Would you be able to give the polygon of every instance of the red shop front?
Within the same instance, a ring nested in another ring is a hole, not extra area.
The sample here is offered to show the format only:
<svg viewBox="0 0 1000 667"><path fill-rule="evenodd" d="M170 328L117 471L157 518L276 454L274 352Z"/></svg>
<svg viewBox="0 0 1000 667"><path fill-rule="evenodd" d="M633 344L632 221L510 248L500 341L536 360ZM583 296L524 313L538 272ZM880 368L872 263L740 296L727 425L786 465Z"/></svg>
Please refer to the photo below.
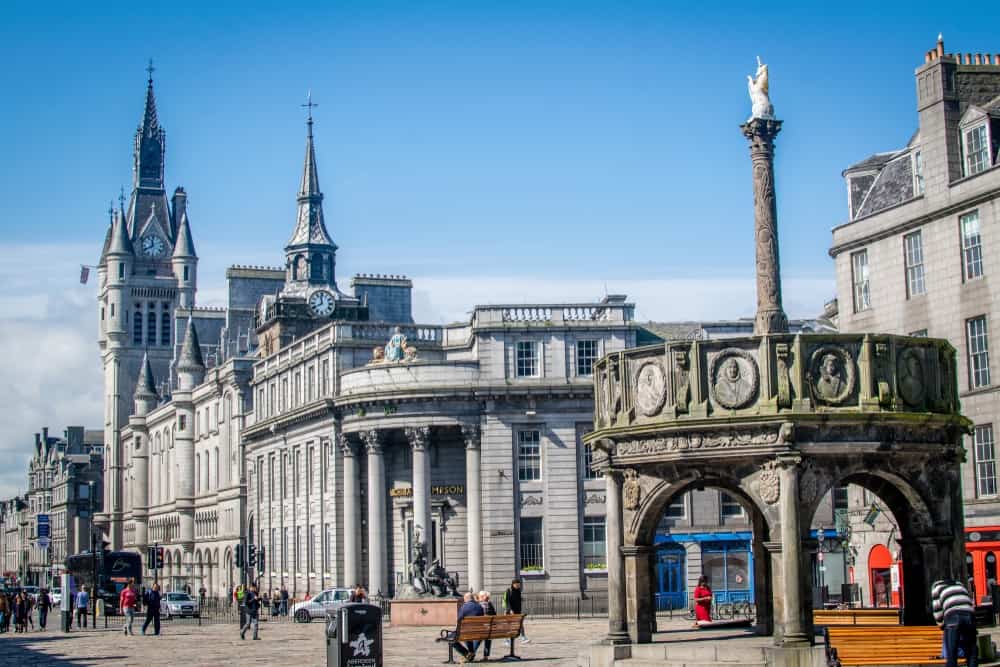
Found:
<svg viewBox="0 0 1000 667"><path fill-rule="evenodd" d="M978 604L989 599L990 586L997 583L998 563L1000 556L1000 526L966 527L966 564L967 582Z"/></svg>

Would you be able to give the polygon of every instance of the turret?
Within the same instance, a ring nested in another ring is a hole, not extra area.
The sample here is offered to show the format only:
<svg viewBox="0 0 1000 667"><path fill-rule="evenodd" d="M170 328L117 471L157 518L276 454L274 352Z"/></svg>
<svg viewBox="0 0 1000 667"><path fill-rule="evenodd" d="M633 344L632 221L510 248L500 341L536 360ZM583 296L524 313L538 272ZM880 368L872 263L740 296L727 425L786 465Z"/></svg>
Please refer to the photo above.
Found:
<svg viewBox="0 0 1000 667"><path fill-rule="evenodd" d="M125 314L126 307L125 298L125 287L132 274L135 257L132 243L130 239L124 218L116 212L113 217L110 243L105 258L107 282L106 333L112 338L117 334L124 335L126 331Z"/></svg>
<svg viewBox="0 0 1000 667"><path fill-rule="evenodd" d="M205 367L196 330L193 323L193 319L189 318L182 348L178 359L177 368L179 389L183 391L191 391L203 381L205 373Z"/></svg>
<svg viewBox="0 0 1000 667"><path fill-rule="evenodd" d="M178 226L177 237L172 258L173 271L178 282L179 307L187 309L193 308L195 304L197 259L185 205L182 205ZM177 203L176 194L175 195L175 208Z"/></svg>
<svg viewBox="0 0 1000 667"><path fill-rule="evenodd" d="M138 378L134 395L135 411L135 416L140 417L144 417L156 407L157 399L158 398L155 386L154 378L150 363L148 358L148 354L144 354L143 360Z"/></svg>

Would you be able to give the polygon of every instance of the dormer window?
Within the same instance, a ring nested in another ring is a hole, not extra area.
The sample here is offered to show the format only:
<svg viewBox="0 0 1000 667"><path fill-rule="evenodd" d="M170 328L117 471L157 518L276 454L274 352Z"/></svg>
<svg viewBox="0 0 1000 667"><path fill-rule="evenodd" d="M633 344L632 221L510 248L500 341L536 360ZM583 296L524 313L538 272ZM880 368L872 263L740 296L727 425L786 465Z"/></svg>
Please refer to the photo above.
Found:
<svg viewBox="0 0 1000 667"><path fill-rule="evenodd" d="M965 176L971 176L979 173L990 167L990 157L987 125L983 123L963 131L965 158Z"/></svg>
<svg viewBox="0 0 1000 667"><path fill-rule="evenodd" d="M923 195L925 190L925 186L922 165L922 158L921 151L917 150L913 154L914 193L916 196Z"/></svg>

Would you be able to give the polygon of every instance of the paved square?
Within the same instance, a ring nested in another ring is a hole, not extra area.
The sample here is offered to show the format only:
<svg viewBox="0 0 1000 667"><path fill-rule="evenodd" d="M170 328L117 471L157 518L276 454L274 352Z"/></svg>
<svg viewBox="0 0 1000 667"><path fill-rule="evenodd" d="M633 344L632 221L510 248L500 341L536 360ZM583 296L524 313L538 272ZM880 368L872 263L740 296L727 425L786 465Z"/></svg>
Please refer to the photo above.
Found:
<svg viewBox="0 0 1000 667"><path fill-rule="evenodd" d="M241 641L235 624L197 625L188 621L164 622L161 636L127 636L113 630L77 631L65 634L53 629L21 635L12 633L0 634L0 664L13 666L54 667L105 665L182 665L186 667L221 667L236 664L279 664L312 667L326 665L324 623L261 623L261 641ZM517 654L528 663L539 663L548 666L576 666L578 652L590 642L603 636L608 624L604 619L575 620L529 619L525 627L532 642L517 645ZM439 628L395 628L385 626L385 667L401 667L415 665L440 665L447 657L447 646L435 641ZM498 660L508 652L502 642L495 642L492 658Z"/></svg>

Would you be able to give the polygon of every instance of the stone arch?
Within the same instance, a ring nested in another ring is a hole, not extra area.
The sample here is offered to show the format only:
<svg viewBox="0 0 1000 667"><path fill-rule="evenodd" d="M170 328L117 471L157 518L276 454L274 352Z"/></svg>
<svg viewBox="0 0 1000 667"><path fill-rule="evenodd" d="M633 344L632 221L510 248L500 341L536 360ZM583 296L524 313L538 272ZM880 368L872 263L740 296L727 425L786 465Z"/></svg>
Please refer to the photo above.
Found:
<svg viewBox="0 0 1000 667"><path fill-rule="evenodd" d="M726 475L718 470L681 472L683 476L670 482L658 477L639 477L639 505L631 512L626 508L624 515L624 553L626 560L626 580L636 588L628 596L630 605L636 600L634 609L629 609L629 619L655 618L655 590L653 573L657 552L655 541L657 527L667 507L678 497L690 491L712 488L723 491L737 499L747 513L752 532L751 550L753 559L754 597L757 609L757 634L770 635L775 631L775 608L781 608L781 588L772 584L773 572L780 554L773 552L772 536L780 531L775 509L761 498L753 485L755 468L749 467L734 468Z"/></svg>

